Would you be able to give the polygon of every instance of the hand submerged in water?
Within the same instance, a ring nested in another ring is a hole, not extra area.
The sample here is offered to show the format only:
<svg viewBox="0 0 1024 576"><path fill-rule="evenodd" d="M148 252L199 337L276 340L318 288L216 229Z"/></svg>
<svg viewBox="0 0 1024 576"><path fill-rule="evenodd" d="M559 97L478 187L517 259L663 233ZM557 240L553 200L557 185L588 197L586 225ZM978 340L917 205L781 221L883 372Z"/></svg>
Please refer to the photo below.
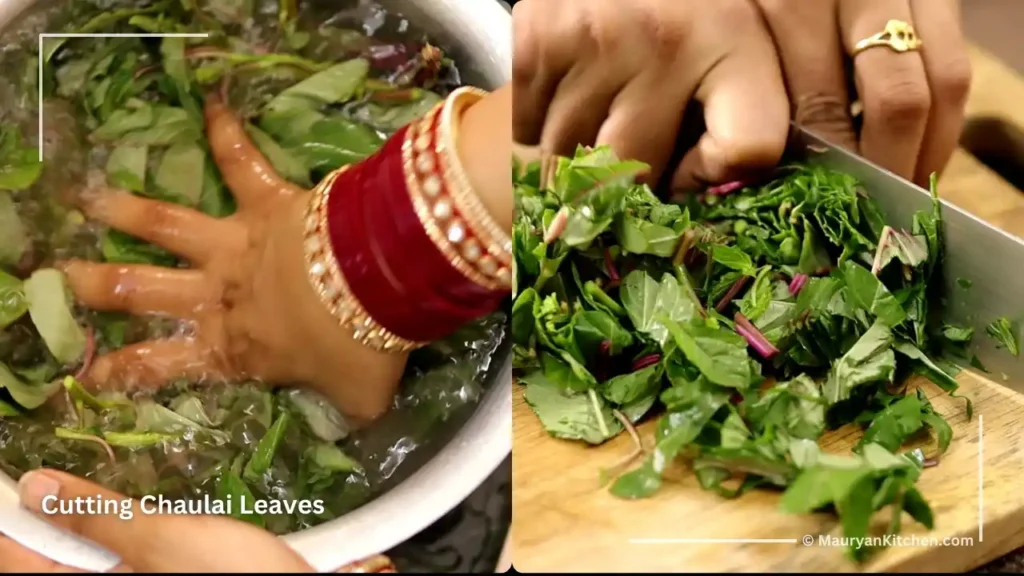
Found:
<svg viewBox="0 0 1024 576"><path fill-rule="evenodd" d="M71 261L62 264L74 294L82 305L95 310L173 317L194 322L194 333L185 337L139 343L95 359L84 379L91 388L109 390L155 388L181 377L193 381L253 378L274 383L307 383L326 396L358 426L373 420L388 409L402 374L408 355L378 352L358 344L324 309L308 280L303 252L303 212L309 193L281 178L248 138L240 120L220 100L212 99L206 105L207 134L213 154L225 182L236 198L239 210L229 218L217 219L185 207L111 190L90 191L83 196L83 211L91 218L166 249L192 264L190 269Z"/></svg>

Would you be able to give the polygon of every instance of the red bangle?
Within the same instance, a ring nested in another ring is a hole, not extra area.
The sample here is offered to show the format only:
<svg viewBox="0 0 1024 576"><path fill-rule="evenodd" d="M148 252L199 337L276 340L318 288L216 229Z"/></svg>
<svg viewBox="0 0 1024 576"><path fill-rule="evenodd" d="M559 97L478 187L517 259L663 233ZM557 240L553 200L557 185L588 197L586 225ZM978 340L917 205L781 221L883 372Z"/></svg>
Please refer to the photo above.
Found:
<svg viewBox="0 0 1024 576"><path fill-rule="evenodd" d="M352 327L354 338L373 348L388 351L407 351L449 335L464 324L496 310L509 293L509 254L493 243L494 227L492 221L479 226L480 218L455 200L465 191L449 176L439 123L444 109L441 105L420 121L398 131L378 152L365 161L336 172L317 187L307 215L307 260L310 266L310 279L325 303L341 324Z"/></svg>

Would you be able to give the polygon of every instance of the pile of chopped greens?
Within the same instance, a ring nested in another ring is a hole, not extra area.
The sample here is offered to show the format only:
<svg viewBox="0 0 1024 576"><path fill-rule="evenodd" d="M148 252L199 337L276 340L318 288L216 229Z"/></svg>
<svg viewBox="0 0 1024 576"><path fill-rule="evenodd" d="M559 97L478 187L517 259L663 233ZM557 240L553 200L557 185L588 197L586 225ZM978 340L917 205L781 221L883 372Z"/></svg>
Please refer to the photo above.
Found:
<svg viewBox="0 0 1024 576"><path fill-rule="evenodd" d="M95 355L148 339L188 333L189 325L173 320L92 312L76 306L54 260L75 257L115 263L186 266L159 248L85 220L69 199L85 181L191 207L218 218L232 214L235 204L214 163L204 133L204 96L216 91L244 116L250 136L282 176L301 186L312 186L328 172L371 155L398 128L419 116L461 82L454 64L397 16L367 1L345 10L323 3L166 0L156 2L79 0L32 13L0 38L0 64L11 82L0 91L0 389L0 470L12 476L42 466L66 470L135 497L154 493L187 500L210 495L282 500L323 499L325 513L278 512L243 518L280 534L335 518L360 505L412 471L417 453L467 416L493 374L490 360L504 339L505 315L495 314L413 355L393 411L368 430L351 433L341 415L320 396L299 387L274 391L254 382L179 382L155 394L89 393L79 381ZM42 48L44 111L37 110L37 33L60 31L80 33L205 33L208 37L48 39ZM39 112L45 112L43 163L33 136Z"/></svg>
<svg viewBox="0 0 1024 576"><path fill-rule="evenodd" d="M647 453L642 465L615 478L611 493L624 498L648 498L660 489L667 466L679 459L689 464L702 487L732 499L755 487L785 489L780 506L793 514L832 508L839 517L846 537L866 537L873 513L891 504L931 529L933 514L915 485L923 467L936 462L951 444L952 429L920 390L904 385L909 374L921 374L952 395L958 387L950 351L965 351L973 331L936 321L934 289L942 258L941 213L933 182L933 210L916 214L910 232L888 226L882 213L852 177L817 165L785 166L767 185L714 187L685 205L664 204L636 177L647 170L642 163L618 160L608 148L580 148L574 158L560 158L549 182L542 186L540 164L514 165L517 218L513 230L516 271L511 322L515 373L527 402L551 436L598 445L626 431L638 444L632 461ZM853 422L865 431L849 456L824 453L817 444L825 432ZM660 410L653 449L645 450L632 425ZM935 439L931 448L899 452L906 442L930 433ZM1005 319L991 329L1015 338ZM890 532L899 531L900 514L894 514ZM860 560L867 550L850 550Z"/></svg>

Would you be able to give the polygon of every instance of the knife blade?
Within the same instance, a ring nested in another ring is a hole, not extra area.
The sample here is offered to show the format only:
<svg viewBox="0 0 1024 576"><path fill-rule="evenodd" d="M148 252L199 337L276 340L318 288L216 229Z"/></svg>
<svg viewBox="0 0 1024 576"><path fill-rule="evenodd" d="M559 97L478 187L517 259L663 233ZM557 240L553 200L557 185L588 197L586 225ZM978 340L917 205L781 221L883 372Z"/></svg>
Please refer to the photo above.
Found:
<svg viewBox="0 0 1024 576"><path fill-rule="evenodd" d="M997 228L945 201L941 201L945 252L941 267L944 286L941 313L943 322L974 328L974 335L969 353L976 356L987 373L986 378L1020 392L1024 392L1024 362L999 346L996 340L986 334L987 326L1002 316L1016 322L1024 319L1024 241ZM886 215L887 223L896 228L910 229L914 212L932 210L932 200L930 192L842 148L831 144L812 132L794 125L791 130L788 153L791 159L822 165L849 174L858 180L866 193L877 202Z"/></svg>

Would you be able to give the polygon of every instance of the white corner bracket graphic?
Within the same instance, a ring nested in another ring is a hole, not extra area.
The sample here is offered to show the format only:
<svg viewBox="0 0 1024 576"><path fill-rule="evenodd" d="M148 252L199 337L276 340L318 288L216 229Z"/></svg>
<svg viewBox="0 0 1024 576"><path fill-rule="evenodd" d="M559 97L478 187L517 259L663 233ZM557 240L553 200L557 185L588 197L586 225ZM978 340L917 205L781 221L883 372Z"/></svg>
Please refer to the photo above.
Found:
<svg viewBox="0 0 1024 576"><path fill-rule="evenodd" d="M81 33L44 33L39 35L38 40L38 135L39 161L44 162L44 93L43 95L45 44L47 39L101 38L210 38L210 33L125 33L121 34Z"/></svg>
<svg viewBox="0 0 1024 576"><path fill-rule="evenodd" d="M978 539L979 543L983 542L984 524L984 499L983 495L984 477L984 444L983 421L983 415L979 414L978 417L978 514Z"/></svg>

